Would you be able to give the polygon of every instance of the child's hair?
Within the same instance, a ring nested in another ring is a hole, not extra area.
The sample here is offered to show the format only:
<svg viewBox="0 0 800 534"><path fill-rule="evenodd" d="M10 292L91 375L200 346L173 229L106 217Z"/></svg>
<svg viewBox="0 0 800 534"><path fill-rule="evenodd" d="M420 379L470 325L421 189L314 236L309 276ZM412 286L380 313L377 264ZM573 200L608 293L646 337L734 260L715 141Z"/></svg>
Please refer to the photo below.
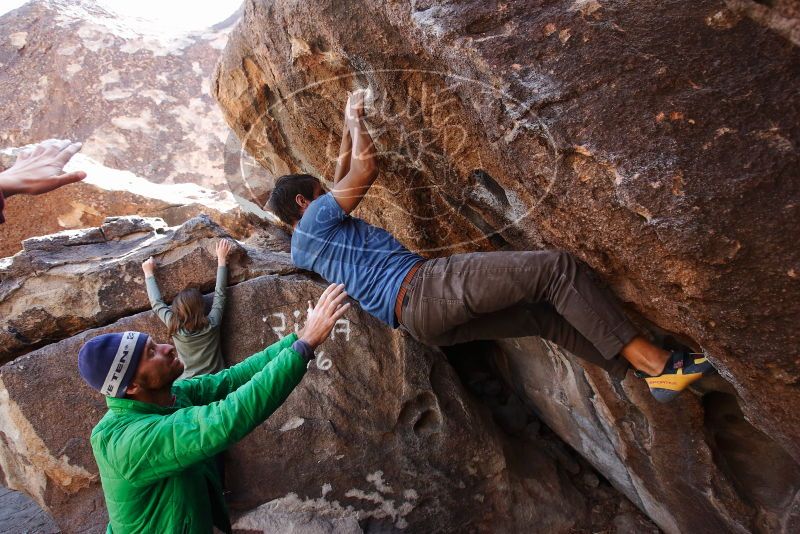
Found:
<svg viewBox="0 0 800 534"><path fill-rule="evenodd" d="M170 318L168 328L170 337L176 334L181 327L188 332L193 332L201 330L206 327L209 323L208 319L205 314L205 306L202 294L196 289L193 288L184 290L177 294L172 303L171 307L173 314Z"/></svg>

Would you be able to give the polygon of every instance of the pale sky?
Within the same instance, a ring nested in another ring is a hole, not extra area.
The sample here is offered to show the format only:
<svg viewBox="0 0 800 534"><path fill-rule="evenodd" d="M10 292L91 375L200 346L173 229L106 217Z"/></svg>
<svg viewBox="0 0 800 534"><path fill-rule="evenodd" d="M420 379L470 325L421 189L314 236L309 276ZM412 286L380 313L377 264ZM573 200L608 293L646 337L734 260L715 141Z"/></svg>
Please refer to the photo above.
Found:
<svg viewBox="0 0 800 534"><path fill-rule="evenodd" d="M154 29L176 32L182 32L202 29L222 21L229 17L241 4L243 0L216 0L212 1L184 0L95 0L106 10L116 12L125 17L131 17L144 20L158 27ZM28 0L0 0L0 16L24 4Z"/></svg>

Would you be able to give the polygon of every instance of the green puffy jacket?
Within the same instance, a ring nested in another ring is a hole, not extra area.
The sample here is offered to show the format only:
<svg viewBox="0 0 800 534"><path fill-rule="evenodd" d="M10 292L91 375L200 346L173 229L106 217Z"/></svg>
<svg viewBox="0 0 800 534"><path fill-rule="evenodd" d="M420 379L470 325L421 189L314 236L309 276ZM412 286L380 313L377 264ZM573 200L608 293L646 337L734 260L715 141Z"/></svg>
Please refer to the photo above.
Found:
<svg viewBox="0 0 800 534"><path fill-rule="evenodd" d="M98 466L110 520L107 533L212 533L212 524L224 531L230 531L230 524L214 457L250 432L280 406L305 374L306 360L289 346L298 338L291 334L239 364L216 374L175 381L172 390L176 403L169 408L122 398L106 398L109 410L92 431L91 443Z"/></svg>

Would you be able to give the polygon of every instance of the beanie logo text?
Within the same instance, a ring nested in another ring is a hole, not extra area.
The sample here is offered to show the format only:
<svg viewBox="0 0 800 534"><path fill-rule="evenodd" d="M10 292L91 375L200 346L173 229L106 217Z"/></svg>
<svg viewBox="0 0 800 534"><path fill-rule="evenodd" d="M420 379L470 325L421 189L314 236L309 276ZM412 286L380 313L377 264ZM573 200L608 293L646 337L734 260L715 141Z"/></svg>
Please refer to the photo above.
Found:
<svg viewBox="0 0 800 534"><path fill-rule="evenodd" d="M140 334L139 332L125 332L122 337L121 341L102 387L100 390L104 395L115 397L128 368Z"/></svg>

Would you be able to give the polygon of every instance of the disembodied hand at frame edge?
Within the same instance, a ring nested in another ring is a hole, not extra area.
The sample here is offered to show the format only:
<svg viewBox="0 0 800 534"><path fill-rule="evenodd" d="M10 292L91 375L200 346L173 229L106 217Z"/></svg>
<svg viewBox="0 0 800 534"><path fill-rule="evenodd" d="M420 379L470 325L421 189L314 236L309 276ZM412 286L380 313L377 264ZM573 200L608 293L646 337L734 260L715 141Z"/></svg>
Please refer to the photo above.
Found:
<svg viewBox="0 0 800 534"><path fill-rule="evenodd" d="M20 152L12 166L6 170L0 173L0 189L5 197L21 194L37 195L49 192L62 186L82 180L86 177L86 173L82 171L64 173L63 168L69 161L81 148L81 143L74 143L67 140L49 140L36 145L33 149Z"/></svg>
<svg viewBox="0 0 800 534"><path fill-rule="evenodd" d="M327 339L337 321L350 308L350 303L343 303L348 296L345 290L344 284L331 284L325 290L314 307L309 309L305 326L298 334L299 339L308 343L313 350Z"/></svg>

